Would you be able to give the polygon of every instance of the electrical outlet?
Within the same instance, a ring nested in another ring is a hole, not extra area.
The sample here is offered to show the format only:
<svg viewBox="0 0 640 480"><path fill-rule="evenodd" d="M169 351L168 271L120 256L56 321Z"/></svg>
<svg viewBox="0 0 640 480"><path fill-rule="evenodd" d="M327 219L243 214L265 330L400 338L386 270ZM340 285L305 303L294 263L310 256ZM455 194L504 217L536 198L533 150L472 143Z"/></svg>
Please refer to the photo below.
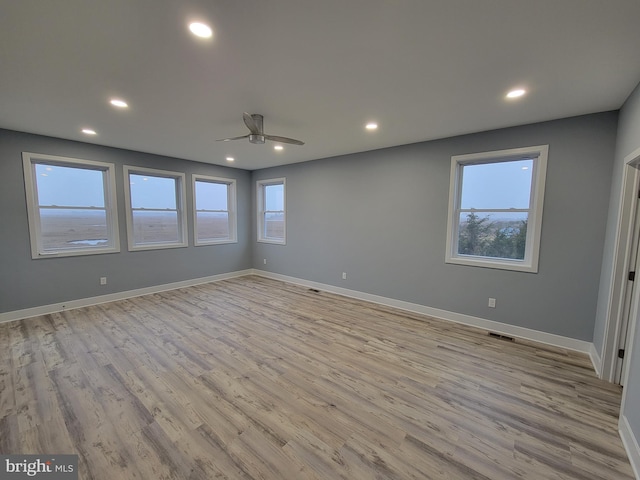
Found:
<svg viewBox="0 0 640 480"><path fill-rule="evenodd" d="M345 280L347 279L347 274L348 273L344 272L342 274L342 279Z"/></svg>
<svg viewBox="0 0 640 480"><path fill-rule="evenodd" d="M106 285L107 283L107 277L100 277L100 285Z"/></svg>
<svg viewBox="0 0 640 480"><path fill-rule="evenodd" d="M267 258L263 259L263 264L265 264L266 266L267 262L267 259L265 259Z"/></svg>
<svg viewBox="0 0 640 480"><path fill-rule="evenodd" d="M489 298L488 301L488 307L492 308L496 308L496 299L494 298Z"/></svg>

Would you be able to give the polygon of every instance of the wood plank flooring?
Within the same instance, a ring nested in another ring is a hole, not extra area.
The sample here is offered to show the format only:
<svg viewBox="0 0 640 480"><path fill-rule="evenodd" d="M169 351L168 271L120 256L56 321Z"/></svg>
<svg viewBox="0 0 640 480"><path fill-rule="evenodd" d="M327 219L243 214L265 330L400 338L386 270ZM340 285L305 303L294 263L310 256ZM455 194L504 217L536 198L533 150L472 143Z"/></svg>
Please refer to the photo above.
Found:
<svg viewBox="0 0 640 480"><path fill-rule="evenodd" d="M0 453L78 454L80 479L456 479L633 479L633 474L616 429L621 389L596 378L586 355L523 341L509 342L489 337L486 332L418 315L259 277L245 277L8 323L0 325Z"/></svg>

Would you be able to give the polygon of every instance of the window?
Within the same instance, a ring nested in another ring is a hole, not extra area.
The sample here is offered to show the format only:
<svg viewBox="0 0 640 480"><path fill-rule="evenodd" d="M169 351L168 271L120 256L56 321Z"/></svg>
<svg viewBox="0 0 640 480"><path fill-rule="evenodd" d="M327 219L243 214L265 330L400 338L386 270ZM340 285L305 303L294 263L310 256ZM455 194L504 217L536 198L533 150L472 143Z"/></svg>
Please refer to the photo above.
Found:
<svg viewBox="0 0 640 480"><path fill-rule="evenodd" d="M548 146L532 147L452 157L446 262L450 263L529 272L537 272Z"/></svg>
<svg viewBox="0 0 640 480"><path fill-rule="evenodd" d="M193 175L195 245L203 245L219 243L229 243L237 241L236 226L236 180L219 178L197 175Z"/></svg>
<svg viewBox="0 0 640 480"><path fill-rule="evenodd" d="M258 242L285 244L286 235L285 194L285 178L264 180L257 182L258 216Z"/></svg>
<svg viewBox="0 0 640 480"><path fill-rule="evenodd" d="M125 178L125 198L127 206L127 219L129 250L138 250L162 248L184 247L188 245L186 234L186 219L184 212L186 201L184 188L185 174L165 171L125 166L124 170Z"/></svg>
<svg viewBox="0 0 640 480"><path fill-rule="evenodd" d="M77 159L23 152L23 163L32 255L34 259L49 256L68 256L120 252L117 215L114 164Z"/></svg>

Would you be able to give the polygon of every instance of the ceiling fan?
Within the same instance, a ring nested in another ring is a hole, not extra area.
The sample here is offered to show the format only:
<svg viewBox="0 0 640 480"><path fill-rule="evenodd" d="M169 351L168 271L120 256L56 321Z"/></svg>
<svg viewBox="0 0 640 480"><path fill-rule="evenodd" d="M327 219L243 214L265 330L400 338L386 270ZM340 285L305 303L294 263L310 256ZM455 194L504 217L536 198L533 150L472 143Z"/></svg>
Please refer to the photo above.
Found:
<svg viewBox="0 0 640 480"><path fill-rule="evenodd" d="M266 140L297 145L305 145L302 141L286 137L265 134L263 130L263 116L259 114L250 114L245 112L243 115L244 122L250 132L249 134L241 136L216 140L219 141L230 141L248 138L250 143L257 144L264 144Z"/></svg>

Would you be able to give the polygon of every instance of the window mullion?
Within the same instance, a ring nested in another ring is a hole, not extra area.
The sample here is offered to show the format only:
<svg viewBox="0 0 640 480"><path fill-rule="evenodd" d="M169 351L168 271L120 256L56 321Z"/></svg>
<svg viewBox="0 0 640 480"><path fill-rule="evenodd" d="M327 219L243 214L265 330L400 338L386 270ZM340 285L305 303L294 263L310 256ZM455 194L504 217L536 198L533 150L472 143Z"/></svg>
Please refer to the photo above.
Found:
<svg viewBox="0 0 640 480"><path fill-rule="evenodd" d="M106 207L98 207L92 206L88 207L84 206L80 206L58 205L39 205L38 207L39 209L56 210L98 210L102 211L106 210Z"/></svg>
<svg viewBox="0 0 640 480"><path fill-rule="evenodd" d="M470 208L468 209L459 209L459 213L464 213L468 212L471 213L475 212L482 213L490 213L494 212L501 213L518 213L529 212L532 210L529 208L525 209L509 208L506 209L492 208L481 209L477 208Z"/></svg>

